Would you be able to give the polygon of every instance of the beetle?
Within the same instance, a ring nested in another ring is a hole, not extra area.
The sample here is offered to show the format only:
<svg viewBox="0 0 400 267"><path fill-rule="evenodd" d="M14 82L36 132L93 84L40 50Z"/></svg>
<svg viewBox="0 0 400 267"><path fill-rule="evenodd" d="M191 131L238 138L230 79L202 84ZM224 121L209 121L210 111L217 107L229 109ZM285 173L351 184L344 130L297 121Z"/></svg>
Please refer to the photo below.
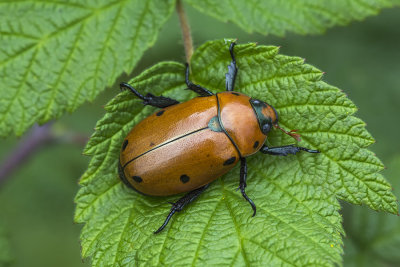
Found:
<svg viewBox="0 0 400 267"><path fill-rule="evenodd" d="M162 96L155 96L150 93L144 96L129 84L124 82L120 84L121 89L128 89L146 105L162 108L137 124L123 141L118 166L119 177L127 186L145 195L158 196L166 196L189 192L173 203L167 218L155 234L161 232L175 213L180 211L208 188L210 183L225 174L240 161L240 173L239 188L243 197L251 205L253 212L252 216L256 215L256 207L254 203L247 195L245 191L247 179L247 168L246 157L259 151L265 154L284 156L302 151L313 153L319 153L319 151L293 145L270 147L264 144L269 132L274 127L299 140L299 135L293 131L286 131L278 126L278 115L274 107L262 101L234 91L234 85L238 70L234 53L235 42L231 42L229 49L231 59L226 76L226 91L214 94L207 89L193 83L189 79L189 65L186 63L185 81L188 88L200 95L184 103Z"/></svg>

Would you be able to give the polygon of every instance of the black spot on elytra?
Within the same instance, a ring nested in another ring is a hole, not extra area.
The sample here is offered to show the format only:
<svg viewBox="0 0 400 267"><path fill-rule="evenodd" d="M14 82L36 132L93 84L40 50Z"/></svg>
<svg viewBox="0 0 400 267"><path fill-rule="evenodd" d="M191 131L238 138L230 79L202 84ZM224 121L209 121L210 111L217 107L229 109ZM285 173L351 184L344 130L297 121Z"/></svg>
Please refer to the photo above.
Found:
<svg viewBox="0 0 400 267"><path fill-rule="evenodd" d="M150 144L150 148L151 147L155 145L152 141Z"/></svg>
<svg viewBox="0 0 400 267"><path fill-rule="evenodd" d="M241 95L235 92L230 93L237 96L239 96Z"/></svg>
<svg viewBox="0 0 400 267"><path fill-rule="evenodd" d="M181 175L180 179L182 183L187 183L190 179L190 177L185 174Z"/></svg>
<svg viewBox="0 0 400 267"><path fill-rule="evenodd" d="M232 157L230 158L223 163L224 166L229 165L234 163L236 159L236 157Z"/></svg>
<svg viewBox="0 0 400 267"><path fill-rule="evenodd" d="M124 140L122 148L122 150L123 152L126 148L128 144L128 140Z"/></svg>
<svg viewBox="0 0 400 267"><path fill-rule="evenodd" d="M161 116L165 111L166 110L162 110L158 112L157 111L156 116Z"/></svg>
<svg viewBox="0 0 400 267"><path fill-rule="evenodd" d="M138 176L132 176L132 178L135 182L139 183L142 182L142 178Z"/></svg>
<svg viewBox="0 0 400 267"><path fill-rule="evenodd" d="M255 149L258 147L259 143L260 142L256 141L253 146L254 150Z"/></svg>

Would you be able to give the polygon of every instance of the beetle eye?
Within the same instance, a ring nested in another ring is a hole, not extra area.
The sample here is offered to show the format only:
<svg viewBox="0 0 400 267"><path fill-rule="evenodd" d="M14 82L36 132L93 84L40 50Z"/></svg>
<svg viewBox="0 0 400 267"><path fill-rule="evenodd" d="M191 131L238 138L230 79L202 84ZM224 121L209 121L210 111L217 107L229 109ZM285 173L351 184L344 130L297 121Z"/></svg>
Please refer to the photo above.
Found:
<svg viewBox="0 0 400 267"><path fill-rule="evenodd" d="M262 131L265 135L270 131L272 126L271 127L271 123L267 123L262 126Z"/></svg>

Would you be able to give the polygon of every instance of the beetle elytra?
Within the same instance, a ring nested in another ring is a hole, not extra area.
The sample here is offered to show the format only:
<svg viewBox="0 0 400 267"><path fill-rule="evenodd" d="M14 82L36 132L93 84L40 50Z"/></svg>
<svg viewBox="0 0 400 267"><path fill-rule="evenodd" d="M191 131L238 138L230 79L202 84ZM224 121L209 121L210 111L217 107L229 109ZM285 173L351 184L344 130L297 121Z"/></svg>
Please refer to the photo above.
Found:
<svg viewBox="0 0 400 267"><path fill-rule="evenodd" d="M265 154L274 155L282 155L295 154L300 151L312 153L319 153L319 151L293 145L289 145L277 147L269 147L264 144L268 134L273 127L280 129L295 138L299 136L295 131L286 131L278 126L278 113L271 105L238 92L233 91L238 70L234 54L235 43L231 42L229 49L232 61L228 67L228 72L226 76L226 91L214 94L207 89L192 83L189 79L189 66L186 64L186 83L189 89L196 92L199 96L188 101L181 103L171 98L149 94L144 96L126 82L121 84L121 89L128 89L146 105L162 108L138 123L127 136L123 142L120 155L119 166L119 176L126 185L146 195L163 196L189 192L174 203L166 219L162 225L155 233L159 233L167 225L173 214L180 211L205 191L211 182L225 174L240 162L240 175L239 188L243 197L249 202L253 210L253 217L256 213L256 206L246 193L247 168L246 157L260 151Z"/></svg>

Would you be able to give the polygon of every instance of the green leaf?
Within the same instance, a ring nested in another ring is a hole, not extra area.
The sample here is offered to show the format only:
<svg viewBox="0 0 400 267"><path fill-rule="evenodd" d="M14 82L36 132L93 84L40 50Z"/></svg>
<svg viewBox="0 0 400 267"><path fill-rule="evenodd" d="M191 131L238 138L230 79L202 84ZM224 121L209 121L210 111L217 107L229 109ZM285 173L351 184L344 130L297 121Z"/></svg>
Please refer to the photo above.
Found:
<svg viewBox="0 0 400 267"><path fill-rule="evenodd" d="M400 256L398 252L400 245L400 228L399 217L388 214L374 212L365 208L358 208L345 206L345 220L344 224L347 234L347 238L345 238L345 266L400 266ZM400 193L400 155L389 164L387 175L393 183L394 191Z"/></svg>
<svg viewBox="0 0 400 267"><path fill-rule="evenodd" d="M327 29L337 25L345 25L355 20L362 20L368 16L375 15L383 8L390 7L395 4L399 5L399 0L361 0L357 1L339 0L316 0L256 1L248 1L244 0L234 1L227 0L217 1L208 0L206 1L186 0L186 2L202 12L224 22L231 21L247 32L257 32L263 34L272 34L280 36L286 35L286 32L292 32L300 34L321 34Z"/></svg>
<svg viewBox="0 0 400 267"><path fill-rule="evenodd" d="M231 172L214 182L201 197L179 214L175 215L165 230L157 236L153 234L163 221L170 210L167 201L175 201L179 196L160 198L140 195L123 185L118 178L117 169L120 147L125 136L136 123L156 109L148 107L141 109L141 103L129 92L122 92L106 106L106 115L98 122L95 132L84 152L93 158L81 181L82 187L76 197L76 222L86 223L81 233L83 257L92 257L94 266L107 265L197 265L257 265L267 263L273 266L277 265L332 266L341 262L343 232L337 197L359 204L365 204L374 209L397 213L397 205L389 184L377 173L381 168L381 162L365 148L374 141L362 121L352 116L357 108L340 90L323 82L321 71L307 64L301 58L279 55L277 46L260 46L251 43L234 47L239 69L236 85L236 90L272 104L280 115L280 125L288 129L298 129L302 136L301 146L319 149L321 154L300 153L295 156L279 157L257 154L248 158L249 172L247 192L257 205L258 214L251 218L251 208L236 189L239 182L239 168L235 167ZM191 80L215 92L225 90L225 75L230 59L228 48L230 40L221 40L206 43L196 50L191 61ZM142 93L152 92L157 95L161 94L181 100L194 96L185 89L184 76L184 65L172 62L164 62L156 65L130 81ZM272 131L267 142L272 146L294 143L293 139L277 131Z"/></svg>
<svg viewBox="0 0 400 267"><path fill-rule="evenodd" d="M60 117L65 111L72 112L85 101L92 101L107 86L111 86L122 72L131 72L145 50L155 42L159 29L171 14L175 1L152 0L146 1L135 0L129 1L55 1L45 0L41 1L30 0L26 1L0 1L0 136L8 136L12 130L16 135L20 135L35 122L43 123L51 119Z"/></svg>

